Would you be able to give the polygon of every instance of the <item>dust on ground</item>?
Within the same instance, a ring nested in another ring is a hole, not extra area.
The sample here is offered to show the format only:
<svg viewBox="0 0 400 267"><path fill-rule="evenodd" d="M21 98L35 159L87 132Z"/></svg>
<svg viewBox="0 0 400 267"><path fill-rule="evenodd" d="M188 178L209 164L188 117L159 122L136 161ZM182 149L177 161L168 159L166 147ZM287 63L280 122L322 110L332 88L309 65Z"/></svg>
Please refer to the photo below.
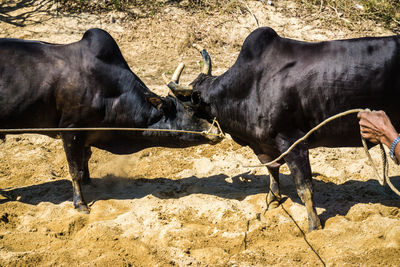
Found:
<svg viewBox="0 0 400 267"><path fill-rule="evenodd" d="M307 229L307 213L299 198L287 167L280 168L281 191L286 199L278 209L266 211L265 199L269 180L266 168L249 169L242 166L257 164L257 159L249 148L240 146L228 138L215 146L205 145L183 149L150 148L131 155L119 156L95 149L89 163L93 184L84 187L84 193L92 211L88 216L73 210L71 183L61 141L38 135L9 135L4 143L0 143L0 266L32 265L39 266L168 266L172 265L217 266L258 266L273 265L284 266L325 265L332 266L398 265L400 261L400 199L378 183L361 148L332 149L322 148L311 150L310 154L314 180L317 211L325 225L324 229L302 235L301 229ZM179 62L184 61L187 66L181 82L190 82L200 70L198 51L190 47L195 41L207 48L214 62L214 74L221 74L233 63L245 38L256 26L254 18L248 11L211 16L200 12L190 12L172 5L151 17L134 19L121 12L114 11L97 15L57 13L57 1L21 1L19 6L10 2L0 10L0 36L39 40L57 43L67 43L79 40L87 29L97 27L105 29L115 38L132 70L154 91L162 95L167 94L167 88L162 84L161 73L172 72ZM307 22L289 13L297 8L293 2L283 1L285 8L268 6L260 1L246 1L261 25L273 27L280 35L303 40L314 41L370 35L388 35L392 33L368 21L362 31L352 31L336 25L327 26L317 15ZM391 166L391 175L398 175L400 170ZM373 157L379 161L379 152L373 148ZM399 180L396 176L393 180L399 187Z"/></svg>

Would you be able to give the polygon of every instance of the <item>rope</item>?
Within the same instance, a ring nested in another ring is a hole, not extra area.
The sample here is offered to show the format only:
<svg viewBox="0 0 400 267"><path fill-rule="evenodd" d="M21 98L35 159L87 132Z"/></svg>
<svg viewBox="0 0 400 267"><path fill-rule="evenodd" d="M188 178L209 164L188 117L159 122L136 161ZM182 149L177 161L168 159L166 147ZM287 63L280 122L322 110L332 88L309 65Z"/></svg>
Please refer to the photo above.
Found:
<svg viewBox="0 0 400 267"><path fill-rule="evenodd" d="M307 239L306 235L299 225L298 224L290 213L285 209L283 204L281 205L280 205L283 210L289 217L295 225L299 230L304 240L313 253L317 256L319 260L324 267L326 266L326 264L322 258L319 254L317 250L313 247Z"/></svg>
<svg viewBox="0 0 400 267"><path fill-rule="evenodd" d="M386 179L385 178L387 174L386 169L387 164L386 153L382 153L383 169L383 177L379 175L378 169L374 163L367 146L366 141L364 138L361 138L362 144L365 152L370 162L373 163L372 166L378 181L383 187L386 183ZM385 150L384 149L382 144L378 144L380 145L381 152Z"/></svg>
<svg viewBox="0 0 400 267"><path fill-rule="evenodd" d="M364 111L366 109L353 109L346 111L332 116L323 121L319 124L313 128L305 135L292 144L289 148L278 157L272 161L262 164L256 165L242 166L245 167L252 167L250 168L257 167L263 167L277 162L292 151L298 144L305 140L314 132L319 129L323 126L332 121L340 117L348 115L353 113L357 113L361 111Z"/></svg>
<svg viewBox="0 0 400 267"><path fill-rule="evenodd" d="M336 119L353 113L357 113L361 111L370 110L366 109L352 109L344 112L339 113L328 118L313 128L305 135L292 144L288 149L275 159L269 162L263 164L255 165L248 165L242 167L248 167L252 168L257 167L263 167L277 162L292 151L298 144L305 140L314 132L319 129L323 126L332 121ZM390 179L388 175L388 171L389 167L386 154L383 146L380 142L380 146L383 164L383 177L380 176L376 166L370 154L366 144L366 140L361 137L362 143L366 154L373 168L379 182L383 187L387 183L393 192L400 196L400 191L395 188Z"/></svg>
<svg viewBox="0 0 400 267"><path fill-rule="evenodd" d="M304 240L309 247L318 258L324 267L325 266L326 266L325 262L323 260L316 249L314 249L314 248L307 239L305 233L298 224L291 214L285 209L284 205L280 203L280 205L283 210L289 217L295 225L299 230L302 235ZM274 196L275 198L279 198L278 197L274 192L270 191ZM267 211L268 209L268 207L267 207L264 212L264 216ZM249 224L249 221L248 222Z"/></svg>
<svg viewBox="0 0 400 267"><path fill-rule="evenodd" d="M113 127L95 127L73 128L31 128L9 129L0 129L0 133L24 133L29 132L29 133L52 132L57 132L80 131L140 131L163 132L176 132L181 133L200 134L204 136L212 136L225 137L225 136L216 118L215 117L210 127L207 131L202 131L202 132L186 130L168 129L164 129L142 128L135 128ZM215 123L217 127L219 132L218 134L211 133L211 130Z"/></svg>
<svg viewBox="0 0 400 267"><path fill-rule="evenodd" d="M200 134L204 136L210 135L211 136L217 136L224 139L225 135L215 117L210 127L207 131L200 132L187 130L163 129L142 128L138 128L98 127L74 128L31 128L9 129L0 129L0 133L20 133L27 132L31 133L50 132L80 131L142 131L165 132L174 132L196 134ZM330 122L338 118L365 110L366 109L352 109L339 113L328 118L313 128L305 135L292 144L289 148L278 157L272 161L263 164L242 166L248 168L263 167L277 162L292 151L298 144L305 140L314 132ZM387 158L382 143L380 146L383 164L383 178L380 176L376 166L371 157L364 138L361 138L364 149L378 179L379 183L383 186L387 183L394 193L400 196L400 193L392 184L388 175L388 167L389 169ZM216 134L210 132L215 123L220 133Z"/></svg>
<svg viewBox="0 0 400 267"><path fill-rule="evenodd" d="M393 192L400 196L400 191L395 188L390 179L388 173L389 167L389 163L383 146L381 143L379 144L380 148L383 165L383 176L380 175L374 162L371 156L367 147L366 142L364 138L361 138L365 153L366 153L369 160L374 170L376 176L380 184L383 186L387 183Z"/></svg>

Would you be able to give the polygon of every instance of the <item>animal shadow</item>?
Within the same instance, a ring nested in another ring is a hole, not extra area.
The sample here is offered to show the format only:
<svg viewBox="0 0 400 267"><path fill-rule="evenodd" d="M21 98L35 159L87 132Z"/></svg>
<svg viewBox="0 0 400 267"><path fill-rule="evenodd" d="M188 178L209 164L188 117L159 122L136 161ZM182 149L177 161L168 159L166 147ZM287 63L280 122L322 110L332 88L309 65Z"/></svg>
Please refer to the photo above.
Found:
<svg viewBox="0 0 400 267"><path fill-rule="evenodd" d="M381 204L388 207L393 207L400 208L400 196L398 196L390 189L388 185L381 186L377 180L369 179L371 180L365 181L349 180L342 184L337 185L331 182L325 182L317 180L314 180L314 184L315 192L314 197L317 208L318 207L326 209L319 217L324 221L337 215L346 215L350 209L352 207L356 204L362 203L367 204ZM391 181L394 186L399 189L400 187L400 176L391 177Z"/></svg>
<svg viewBox="0 0 400 267"><path fill-rule="evenodd" d="M71 181L64 179L33 185L9 189L0 189L0 194L4 198L0 200L0 204L11 201L17 201L33 205L36 205L42 202L50 202L55 204L59 204L65 201L72 199L72 185Z"/></svg>
<svg viewBox="0 0 400 267"><path fill-rule="evenodd" d="M266 194L269 187L269 180L267 175L254 175L246 172L234 177L229 177L225 174L221 174L205 177L192 176L178 179L164 178L147 179L143 178L130 178L108 175L102 178L92 178L92 183L83 187L83 193L87 202L92 204L98 200L119 199L138 199L150 195L163 199L181 198L193 194L205 194L227 199L235 199L241 201L248 196L259 194ZM392 192L387 187L383 187L375 180L362 181L350 180L342 184L314 180L314 199L316 207L325 209L319 217L324 221L337 215L346 215L352 206L359 203L378 203L390 207L400 207L400 198ZM64 179L18 188L0 190L0 194L6 199L0 200L0 204L11 201L17 201L29 204L36 205L42 202L50 202L56 204L72 200L72 188L71 181ZM281 193L285 199L289 198L294 202L302 204L298 196L291 175L280 174ZM390 178L393 184L400 189L400 176Z"/></svg>
<svg viewBox="0 0 400 267"><path fill-rule="evenodd" d="M231 178L222 174L199 178L195 176L180 179L162 178L147 179L143 178L130 178L108 175L102 178L91 178L91 185L84 185L82 189L85 198L88 203L99 200L116 199L133 199L142 198L148 195L152 195L161 199L180 198L192 194L206 194L218 196L222 198L242 200L249 195L261 193L266 193L267 183L267 176L253 176L246 173ZM17 201L34 205L44 202L50 202L56 204L72 200L72 184L70 180L65 179L61 179L43 183L16 188L0 189L0 195L4 196L0 201L2 203L13 201ZM225 181L229 178L229 182Z"/></svg>

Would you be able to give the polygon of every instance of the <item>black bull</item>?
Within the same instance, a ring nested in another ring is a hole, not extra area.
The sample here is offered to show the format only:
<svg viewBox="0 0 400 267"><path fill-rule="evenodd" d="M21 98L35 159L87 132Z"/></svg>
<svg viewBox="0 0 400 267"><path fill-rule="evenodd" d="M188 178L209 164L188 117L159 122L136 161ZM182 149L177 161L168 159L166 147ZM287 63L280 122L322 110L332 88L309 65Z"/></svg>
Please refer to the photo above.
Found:
<svg viewBox="0 0 400 267"><path fill-rule="evenodd" d="M277 157L299 138L323 120L337 113L356 108L384 109L397 126L400 120L400 36L340 40L312 43L294 40L280 37L272 28L264 27L255 30L246 38L239 55L233 66L220 76L211 76L211 61L207 51L201 50L205 63L202 73L188 87L177 84L179 78L169 82L168 86L183 101L190 101L199 116L205 118L216 117L220 123L223 130L230 134L234 140L241 144L250 146L263 164ZM358 120L354 114L332 122L311 135L307 141L300 144L279 163L268 167L270 174L270 190L267 197L268 208L276 207L281 199L279 188L279 166L286 162L296 183L297 192L308 211L309 231L322 227L313 202L312 177L308 149L321 146L336 147L361 146Z"/></svg>
<svg viewBox="0 0 400 267"><path fill-rule="evenodd" d="M12 128L93 127L126 127L176 129L183 129L195 131L204 131L210 129L214 134L217 130L205 120L194 117L193 112L174 97L161 97L151 92L145 85L130 69L113 38L105 31L98 29L91 29L86 32L80 41L65 45L50 44L42 42L13 39L0 39L0 138L4 139L5 135L1 133L1 129ZM84 212L89 212L81 191L81 183L90 183L88 163L91 153L90 149L91 145L118 154L133 153L145 148L154 146L181 147L216 141L220 138L186 133L142 131L138 132L106 132L102 131L80 132L62 132L61 134L72 180L74 206ZM55 137L56 133L46 132L50 136Z"/></svg>

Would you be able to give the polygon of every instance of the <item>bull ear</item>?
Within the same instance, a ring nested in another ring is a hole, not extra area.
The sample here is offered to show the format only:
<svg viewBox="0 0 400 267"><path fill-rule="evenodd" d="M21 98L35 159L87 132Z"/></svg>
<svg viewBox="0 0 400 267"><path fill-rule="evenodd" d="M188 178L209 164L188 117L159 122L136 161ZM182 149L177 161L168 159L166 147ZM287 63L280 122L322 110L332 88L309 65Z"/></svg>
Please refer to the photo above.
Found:
<svg viewBox="0 0 400 267"><path fill-rule="evenodd" d="M161 98L160 97L156 97L152 96L153 97L147 97L147 101L159 110L161 110L163 105L163 102Z"/></svg>

